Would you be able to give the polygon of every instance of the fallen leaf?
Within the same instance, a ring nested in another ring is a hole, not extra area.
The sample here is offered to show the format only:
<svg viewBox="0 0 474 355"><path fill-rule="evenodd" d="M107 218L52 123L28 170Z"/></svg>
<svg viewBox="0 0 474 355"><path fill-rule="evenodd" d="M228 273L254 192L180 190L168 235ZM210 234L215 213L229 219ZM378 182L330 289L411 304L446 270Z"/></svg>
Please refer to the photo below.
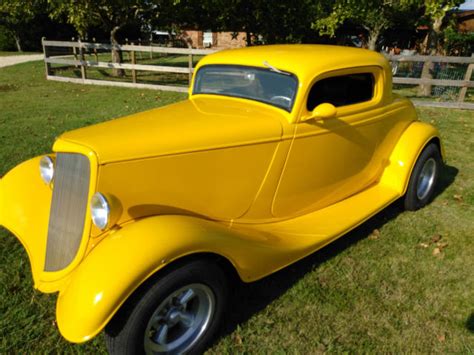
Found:
<svg viewBox="0 0 474 355"><path fill-rule="evenodd" d="M433 256L437 256L437 255L441 254L441 249L437 247L435 249L434 247L432 254Z"/></svg>
<svg viewBox="0 0 474 355"><path fill-rule="evenodd" d="M233 339L236 345L242 345L242 339L240 335L239 334L235 334L233 337Z"/></svg>
<svg viewBox="0 0 474 355"><path fill-rule="evenodd" d="M458 201L459 202L463 202L463 198L462 195L458 194L454 194L456 195L453 195L454 200Z"/></svg>
<svg viewBox="0 0 474 355"><path fill-rule="evenodd" d="M326 351L326 346L323 344L319 344L316 349L316 352L319 353L325 353Z"/></svg>
<svg viewBox="0 0 474 355"><path fill-rule="evenodd" d="M368 238L370 240L375 240L379 239L380 235L380 231L378 229L374 229L371 233Z"/></svg>
<svg viewBox="0 0 474 355"><path fill-rule="evenodd" d="M420 247L423 248L428 248L429 245L426 243L421 243L417 245Z"/></svg>
<svg viewBox="0 0 474 355"><path fill-rule="evenodd" d="M434 243L436 243L440 241L442 237L442 236L438 234L434 234L431 238L431 242Z"/></svg>
<svg viewBox="0 0 474 355"><path fill-rule="evenodd" d="M440 334L442 335L438 335L437 338L439 342L443 342L447 339L446 338L444 334Z"/></svg>
<svg viewBox="0 0 474 355"><path fill-rule="evenodd" d="M436 244L439 249L442 250L448 246L448 243L446 242L439 242Z"/></svg>

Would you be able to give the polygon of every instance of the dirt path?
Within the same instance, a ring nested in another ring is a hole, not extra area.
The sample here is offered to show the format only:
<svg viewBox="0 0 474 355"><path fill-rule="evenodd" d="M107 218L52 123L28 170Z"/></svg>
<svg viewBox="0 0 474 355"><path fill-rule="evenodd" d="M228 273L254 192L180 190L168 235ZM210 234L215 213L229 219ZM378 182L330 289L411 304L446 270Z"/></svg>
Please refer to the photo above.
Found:
<svg viewBox="0 0 474 355"><path fill-rule="evenodd" d="M5 56L1 56L0 59L0 68L13 65L20 63L32 61L40 60L44 59L43 54L36 54L32 55L25 55Z"/></svg>

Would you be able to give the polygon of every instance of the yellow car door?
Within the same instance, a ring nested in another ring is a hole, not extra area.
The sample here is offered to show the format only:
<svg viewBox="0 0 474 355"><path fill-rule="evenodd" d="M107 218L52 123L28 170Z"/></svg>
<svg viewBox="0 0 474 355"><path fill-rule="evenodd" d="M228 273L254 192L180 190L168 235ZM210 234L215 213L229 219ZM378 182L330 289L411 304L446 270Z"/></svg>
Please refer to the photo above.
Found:
<svg viewBox="0 0 474 355"><path fill-rule="evenodd" d="M377 67L364 67L332 72L315 79L309 89L301 115L302 119L297 123L294 138L272 207L272 214L277 217L290 217L319 209L343 199L361 190L375 181L382 171L387 149L378 150L393 126L391 113L382 107L383 91L383 70ZM311 111L323 102L336 106L336 113L334 117L322 120L314 119L303 120L305 116L311 115Z"/></svg>

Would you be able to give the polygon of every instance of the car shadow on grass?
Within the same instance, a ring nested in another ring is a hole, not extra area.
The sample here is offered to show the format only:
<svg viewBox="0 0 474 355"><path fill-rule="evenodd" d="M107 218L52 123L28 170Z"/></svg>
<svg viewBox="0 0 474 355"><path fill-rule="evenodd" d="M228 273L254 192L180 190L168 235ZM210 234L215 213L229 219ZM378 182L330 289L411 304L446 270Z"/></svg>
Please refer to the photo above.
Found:
<svg viewBox="0 0 474 355"><path fill-rule="evenodd" d="M246 322L255 314L259 312L272 302L281 296L308 273L317 269L322 264L369 236L375 229L379 229L384 225L395 218L404 211L403 206L403 200L399 199L355 229L318 251L295 263L261 280L247 284L240 282L235 284L235 289L232 290L232 296L228 313L216 342L221 338L230 334L241 324ZM434 197L435 199L446 190L454 182L459 170L453 166L445 165L441 172ZM472 314L467 326L472 331L473 327L472 320Z"/></svg>
<svg viewBox="0 0 474 355"><path fill-rule="evenodd" d="M466 328L472 333L474 333L474 312L472 312L468 318L466 322Z"/></svg>

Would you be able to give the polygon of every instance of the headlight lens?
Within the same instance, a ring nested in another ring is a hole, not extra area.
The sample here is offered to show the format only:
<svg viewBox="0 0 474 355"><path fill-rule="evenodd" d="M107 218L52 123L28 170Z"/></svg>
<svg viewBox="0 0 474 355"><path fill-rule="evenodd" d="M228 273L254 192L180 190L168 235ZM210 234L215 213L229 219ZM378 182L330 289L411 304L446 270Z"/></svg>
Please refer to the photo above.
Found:
<svg viewBox="0 0 474 355"><path fill-rule="evenodd" d="M90 204L92 221L97 227L103 230L107 227L109 223L110 213L110 207L108 202L106 198L101 193L97 192L92 196Z"/></svg>
<svg viewBox="0 0 474 355"><path fill-rule="evenodd" d="M46 184L50 184L52 181L54 177L54 162L52 158L48 156L45 156L41 158L40 163L40 174L42 179Z"/></svg>

